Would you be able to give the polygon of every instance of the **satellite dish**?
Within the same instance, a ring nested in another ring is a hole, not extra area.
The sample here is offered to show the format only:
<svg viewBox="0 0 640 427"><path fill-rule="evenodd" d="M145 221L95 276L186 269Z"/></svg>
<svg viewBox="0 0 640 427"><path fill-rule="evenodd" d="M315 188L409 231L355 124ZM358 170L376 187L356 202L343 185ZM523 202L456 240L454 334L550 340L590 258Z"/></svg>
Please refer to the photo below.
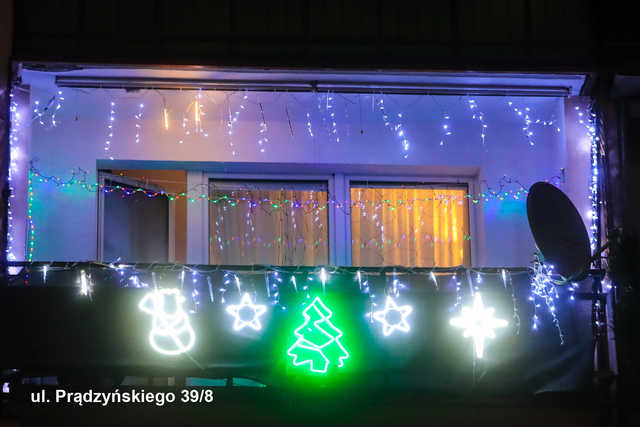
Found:
<svg viewBox="0 0 640 427"><path fill-rule="evenodd" d="M568 197L556 187L548 183L542 182L537 182L530 188L527 198L527 213L530 228L537 246L543 257L545 263L553 265L555 271L568 281L579 281L586 277L590 262L591 255L589 237L586 228L578 211Z"/></svg>

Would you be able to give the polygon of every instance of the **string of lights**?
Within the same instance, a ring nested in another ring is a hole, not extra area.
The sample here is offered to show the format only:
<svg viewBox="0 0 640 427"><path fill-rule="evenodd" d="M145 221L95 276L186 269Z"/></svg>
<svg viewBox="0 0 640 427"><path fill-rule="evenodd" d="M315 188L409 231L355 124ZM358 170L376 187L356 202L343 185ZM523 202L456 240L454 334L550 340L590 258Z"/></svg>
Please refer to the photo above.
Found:
<svg viewBox="0 0 640 427"><path fill-rule="evenodd" d="M552 319L552 323L557 328L561 344L564 344L564 336L558 319L556 301L559 297L554 270L554 266L546 264L539 260L537 255L532 265L531 288L529 299L533 304L534 308L532 319L532 329L536 331L539 327L540 320L537 309L541 307L541 302L545 305ZM575 292L575 288L577 284L573 283L570 285L571 293Z"/></svg>
<svg viewBox="0 0 640 427"><path fill-rule="evenodd" d="M480 136L483 146L485 143L486 134L488 126L484 120L484 113L479 110L477 102L473 99L469 99L468 102L469 109L472 111L472 119L479 121L481 126L480 132Z"/></svg>
<svg viewBox="0 0 640 427"><path fill-rule="evenodd" d="M267 134L268 128L265 117L262 103L259 103L260 114L259 121L259 128L257 144L259 149L260 153L265 153L265 147L269 140L266 134Z"/></svg>
<svg viewBox="0 0 640 427"><path fill-rule="evenodd" d="M273 238L268 238L261 236L254 236L250 237L246 236L228 235L214 235L213 240L224 246L228 247L234 245L257 246L270 248L273 247L289 247L300 246L308 248L319 246L327 246L327 240L321 237L313 239L305 239L301 237L292 239L287 239L288 236L281 235ZM432 244L443 243L449 243L454 240L450 237L446 239L439 238L428 233L425 233L419 237L409 237L403 235L397 239L390 239L380 240L375 238L356 240L352 239L350 244L359 246L363 249L371 247L379 247L392 246L400 248L406 245L408 246L419 240L424 240ZM470 235L462 235L462 241L472 240Z"/></svg>
<svg viewBox="0 0 640 427"><path fill-rule="evenodd" d="M35 226L33 218L33 203L34 199L33 182L33 173L29 170L28 181L28 186L27 193L28 191L27 206L27 232L26 257L27 261L33 261L34 252L35 248L35 241L36 237L35 230Z"/></svg>
<svg viewBox="0 0 640 427"><path fill-rule="evenodd" d="M245 103L248 97L246 90L243 95L241 103L238 105L238 109L231 113L230 101L228 101L228 113L227 132L229 140L229 146L234 157L238 154L234 146L233 137L234 127L240 116L241 111L245 110Z"/></svg>
<svg viewBox="0 0 640 427"><path fill-rule="evenodd" d="M554 120L542 120L538 118L534 120L531 116L531 108L529 107L520 108L514 105L513 101L508 101L508 105L518 117L522 119L523 123L521 128L524 135L526 139L530 146L535 146L534 133L532 129L533 125L544 126L554 126ZM562 130L556 126L556 131L559 132Z"/></svg>
<svg viewBox="0 0 640 427"><path fill-rule="evenodd" d="M417 286L424 291L421 276L434 283L435 292L450 292L452 288L439 286L435 277L450 276L455 283L456 305L453 312L460 310L460 315L452 314L451 325L471 330L467 335L474 337L475 358L483 358L484 337L493 332L474 329L473 319L479 316L494 327L506 327L508 322L495 317L493 308L485 309L481 300L486 289L496 290L496 282L503 281L505 292L511 293L513 300L514 323L520 322L511 276L528 272L521 268L499 268L473 269L461 267L441 268L394 268L385 270L381 268L363 267L293 267L271 266L232 266L169 264L79 263L12 263L24 267L18 277L23 277L31 272L42 272L43 284L58 284L54 274L61 272L78 271L78 294L90 299L97 284L91 278L95 276L116 280L120 287L147 288L152 294L147 293L141 302L141 308L151 314L157 314L148 303L150 295L173 294L180 305L186 302L184 313L195 313L202 308L204 294L210 304L220 305L230 318L230 327L236 332L260 333L268 320L267 311L275 309L286 311L290 309L313 307L317 298L329 291L349 292L351 288L366 296L370 304L363 314L374 329L379 331L382 338L400 334L410 334L412 329L412 314L417 310L411 303L410 289ZM543 278L539 296L555 308L556 290ZM463 305L460 275L469 278L469 296L473 301L473 307ZM259 283L254 280L244 283L245 272L252 276L264 272L265 293L259 291ZM96 273L100 270L115 271L115 277ZM545 277L553 273L544 268L536 272ZM240 309L253 312L253 316L240 316ZM538 316L533 312L534 331L538 329ZM373 287L370 283L371 274L379 278ZM285 288L288 295L285 302L279 297ZM483 276L493 276L493 281L483 280ZM559 330L559 324L554 316L554 326ZM382 301L383 308L379 308L378 300ZM518 334L517 324L512 333ZM187 273L192 280L184 280ZM470 279L472 274L477 275L475 280ZM184 342L194 341L192 337Z"/></svg>
<svg viewBox="0 0 640 427"><path fill-rule="evenodd" d="M333 95L327 91L326 98L326 109L328 116L328 120L330 124L330 130L332 137L336 142L340 142L340 138L338 134L338 131L335 113L333 103Z"/></svg>
<svg viewBox="0 0 640 427"><path fill-rule="evenodd" d="M141 139L142 122L144 105L145 104L141 103L138 106L138 110L136 114L134 116L136 123L135 125L136 129L135 140L136 144L139 144Z"/></svg>
<svg viewBox="0 0 640 427"><path fill-rule="evenodd" d="M250 102L259 107L259 129L256 149L263 154L268 140L266 135L267 123L264 117L264 103L259 101L254 102L249 99L248 91L244 90L239 107L232 113L229 99L235 92L227 96L228 117L226 121L228 144L232 154L236 156L238 152L232 136L240 114L246 107L246 103ZM57 126L59 122L56 117L64 102L62 91L57 91L43 107L39 100L34 100L33 119L45 127ZM377 103L384 126L391 130L401 143L401 151L403 158L407 158L410 143L402 123L403 117L402 111L392 116L386 109L382 94ZM193 113L194 127L194 134L208 138L209 134L204 128L205 105L202 101L202 90L197 90L194 101L187 108L182 120L182 126L185 136L192 135L187 113ZM318 108L321 114L323 124L330 138L339 143L341 139L334 102L335 96L331 93L327 93L322 103L318 97ZM554 120L544 120L531 118L530 107L519 108L511 101L507 101L508 106L523 122L522 130L530 145L534 145L533 125L555 126L559 133L561 129L556 126ZM480 138L484 146L488 126L484 115L475 99L468 99L466 104L472 113L472 119L480 122ZM105 152L112 151L111 146L113 142L113 130L116 120L116 102L112 99L110 104L104 148ZM453 133L453 116L440 106L443 112L439 145L444 146ZM135 118L135 140L138 144L142 138L142 107L145 103L138 103ZM162 113L161 122L165 130L169 131L169 112L165 98L162 94ZM312 115L307 111L304 118L308 134L314 137ZM285 108L290 129L293 130L292 119L289 115L289 111ZM180 139L178 144L184 144L184 139ZM376 96L371 94L373 104ZM348 118L348 110L344 114ZM346 126L350 126L348 119ZM350 135L347 128L346 135Z"/></svg>
<svg viewBox="0 0 640 427"><path fill-rule="evenodd" d="M600 187L599 180L600 158L600 138L597 133L597 128L596 123L597 115L592 111L583 111L579 106L575 106L578 122L585 130L589 141L590 151L590 177L589 188L590 210L588 214L591 222L590 227L590 245L592 254L599 250L600 234Z"/></svg>
<svg viewBox="0 0 640 427"><path fill-rule="evenodd" d="M9 149L10 155L8 173L7 179L8 183L9 196L7 199L7 238L6 259L10 261L16 260L16 256L14 252L14 222L12 201L15 197L15 190L13 182L15 176L18 172L18 167L17 160L19 153L20 141L19 136L22 129L21 126L22 122L21 115L18 109L19 107L15 99L13 91L9 92L10 104L9 108L11 125L9 135Z"/></svg>
<svg viewBox="0 0 640 427"><path fill-rule="evenodd" d="M448 112L447 114L446 111L443 115L442 134L440 142L440 146L444 146L445 145L445 141L447 141L449 136L453 134L453 132L451 122L451 117Z"/></svg>
<svg viewBox="0 0 640 427"><path fill-rule="evenodd" d="M116 109L116 105L115 101L110 101L110 106L108 118L107 123L107 134L105 138L104 147L105 154L108 154L111 149L112 140L113 140L115 120ZM112 160L115 158L111 155L108 157Z"/></svg>
<svg viewBox="0 0 640 427"><path fill-rule="evenodd" d="M87 191L91 192L102 191L106 193L120 192L123 197L129 197L140 193L150 198L161 196L166 197L171 201L184 198L193 203L199 200L205 200L211 203L227 203L229 207L236 207L240 202L245 202L253 206L263 206L270 205L274 210L288 204L293 208L303 208L311 205L316 206L323 203L318 209L323 209L330 205L336 205L339 209L349 206L381 208L385 207L393 210L418 203L435 201L461 203L465 200L469 200L474 204L484 201L496 200L503 201L508 199L521 200L528 194L528 190L516 179L506 175L500 179L496 188L489 187L486 181L482 181L486 187L485 191L475 194L467 194L461 197L454 195L440 195L433 197L391 200L353 200L339 201L331 198L325 202L314 200L273 200L268 198L256 199L242 196L238 197L232 197L225 195L217 197L204 193L194 195L192 191L174 193L163 191L153 191L138 187L132 187L120 185L110 185L98 183L88 183L86 177L88 172L81 169L74 170L69 178L64 178L53 175L44 174L33 165L30 170L35 181L42 183L49 183L58 188L62 189L78 186ZM562 173L544 180L557 186L561 186L563 182ZM515 185L517 188L505 188L509 185Z"/></svg>
<svg viewBox="0 0 640 427"><path fill-rule="evenodd" d="M41 103L40 100L35 99L33 103L32 122L37 121L42 127L56 127L60 122L56 120L56 116L63 106L65 99L62 90L57 90L54 95L50 97L46 104Z"/></svg>
<svg viewBox="0 0 640 427"><path fill-rule="evenodd" d="M391 118L390 114L385 109L383 96L382 98L381 96L377 103L378 109L380 111L384 124L384 126L391 130L401 142L402 146L402 151L404 159L408 158L408 154L410 143L407 137L404 129L402 123L402 113L397 113L397 120L395 121Z"/></svg>

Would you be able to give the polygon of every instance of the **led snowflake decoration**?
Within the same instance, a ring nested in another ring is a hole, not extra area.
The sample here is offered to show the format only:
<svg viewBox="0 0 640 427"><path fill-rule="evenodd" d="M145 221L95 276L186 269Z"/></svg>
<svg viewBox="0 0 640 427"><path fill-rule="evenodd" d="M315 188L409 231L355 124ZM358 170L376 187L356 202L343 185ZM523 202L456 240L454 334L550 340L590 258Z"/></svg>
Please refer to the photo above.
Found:
<svg viewBox="0 0 640 427"><path fill-rule="evenodd" d="M472 309L466 306L462 308L461 316L450 319L450 325L464 329L463 334L464 337L473 337L474 341L474 346L477 358L483 358L485 342L485 338L495 338L495 334L494 329L508 326L508 321L502 319L494 318L494 309L491 307L485 309L480 293L475 293Z"/></svg>
<svg viewBox="0 0 640 427"><path fill-rule="evenodd" d="M262 326L259 319L266 311L266 306L252 303L249 293L244 293L239 305L229 305L226 310L227 312L235 317L234 326L234 331L240 331L246 327L250 327L256 331L260 330ZM247 312L252 312L248 317L246 314ZM249 316L251 320L246 320Z"/></svg>
<svg viewBox="0 0 640 427"><path fill-rule="evenodd" d="M396 330L404 332L409 332L410 328L406 318L411 314L413 309L410 305L398 306L392 297L387 296L384 309L373 313L373 319L383 324L383 332L385 336L389 336Z"/></svg>

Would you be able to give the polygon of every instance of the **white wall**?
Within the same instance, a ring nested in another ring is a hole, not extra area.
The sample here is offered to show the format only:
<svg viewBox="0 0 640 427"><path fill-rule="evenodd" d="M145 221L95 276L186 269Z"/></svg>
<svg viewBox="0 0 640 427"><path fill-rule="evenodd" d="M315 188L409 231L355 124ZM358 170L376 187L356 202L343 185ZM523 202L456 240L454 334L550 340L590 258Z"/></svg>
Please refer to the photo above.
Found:
<svg viewBox="0 0 640 427"><path fill-rule="evenodd" d="M382 165L395 166L395 172L401 174L404 166L423 166L424 174L432 174L435 167L454 172L461 167L478 171L478 177L494 187L505 174L518 179L527 187L536 181L558 175L561 168L566 168L573 185L569 194L582 199L588 184L588 168L577 167L574 162L581 162L581 152L573 149L569 165L564 122L564 100L555 98L474 97L488 127L484 146L480 137L481 122L473 119L465 97L385 95L384 106L396 122L398 113L403 113L402 123L411 145L408 158L404 159L400 140L385 126L371 95L332 95L339 141L335 141L328 130L325 95L249 92L244 111L239 109L244 93L202 92L205 115L203 125L209 137L193 134L193 112L187 114L191 136L184 133L181 120L197 92L155 91L91 90L65 89L65 103L56 118L61 124L51 129L33 124L31 158L44 174L69 176L72 169L80 167L89 171L89 180L96 182L96 159L106 159L104 145L110 100L116 101L116 119L110 154L117 160L151 160L185 162L256 162ZM37 236L34 260L83 260L96 258L96 195L76 188L54 191L50 184L35 184L34 221ZM473 237L485 241L481 256L473 264L492 266L528 266L535 248L528 228L524 198L520 200L493 201L472 207L481 219L482 230ZM536 145L530 146L522 133L522 119L509 109L507 101L512 101L514 106L529 107L532 117L555 121L560 126L533 126ZM55 89L49 81L33 81L30 101L48 99ZM268 130L265 154L258 151L260 112L258 102L262 103ZM145 104L140 144L135 143L135 115L140 102ZM440 147L444 112L450 114L453 132ZM171 112L170 131L163 130L160 114L164 101ZM228 110L241 111L230 138L227 132ZM307 132L306 113L311 115L313 138ZM232 156L231 142L238 155ZM292 136L286 109L293 128Z"/></svg>

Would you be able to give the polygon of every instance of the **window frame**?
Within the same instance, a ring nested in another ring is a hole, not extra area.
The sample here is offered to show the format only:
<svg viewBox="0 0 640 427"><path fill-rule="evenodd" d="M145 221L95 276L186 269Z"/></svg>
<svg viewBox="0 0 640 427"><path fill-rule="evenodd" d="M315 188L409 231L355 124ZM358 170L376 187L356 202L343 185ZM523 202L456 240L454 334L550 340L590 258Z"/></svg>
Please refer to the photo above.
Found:
<svg viewBox="0 0 640 427"><path fill-rule="evenodd" d="M431 185L466 185L469 194L479 194L479 176L418 176L400 175L396 176L382 175L345 175L344 180L344 192L351 207L351 191L352 183L363 182L382 184L389 183ZM471 236L470 245L471 252L470 257L470 266L475 266L482 265L483 260L484 234L480 231L484 229L483 219L484 215L478 215L473 208L471 203L469 203L468 214L469 212L469 231ZM344 243L347 249L346 260L348 265L352 266L351 223L349 214L349 222L345 230L345 239Z"/></svg>
<svg viewBox="0 0 640 427"><path fill-rule="evenodd" d="M209 184L211 180L232 181L252 181L256 182L265 181L271 182L276 181L293 181L304 182L315 181L326 182L327 186L327 199L331 200L333 194L334 182L333 175L329 174L257 174L235 173L203 173L203 181L206 185L208 195L209 191ZM336 257L335 208L335 204L330 204L327 210L328 216L328 230L327 234L328 246L328 257L329 265L336 265ZM203 216L204 223L202 226L206 233L203 239L203 243L205 246L207 264L211 257L210 249L208 240L211 232L210 227L210 210L207 203L206 213Z"/></svg>
<svg viewBox="0 0 640 427"><path fill-rule="evenodd" d="M97 174L101 188L105 187L106 181L115 181L134 188L139 187L154 191L161 191L164 189L154 183L148 183L138 179L114 174L105 170L98 169ZM105 205L105 195L104 191L98 191L96 207L97 211L97 237L96 241L97 245L96 249L97 261L102 262L106 262L104 259L104 242L105 232L104 227ZM168 242L167 240L168 248L167 259L169 263L175 263L175 205L169 202L168 207Z"/></svg>
<svg viewBox="0 0 640 427"><path fill-rule="evenodd" d="M329 265L338 266L352 266L350 207L351 200L350 193L351 186L354 182L423 184L466 185L470 194L478 194L481 188L479 171L473 175L381 175L353 174L333 172L309 174L299 173L269 173L257 174L238 172L214 173L201 171L188 171L188 188L196 184L206 185L208 193L210 180L287 181L323 181L327 183L328 200L346 200L349 207L345 210L338 209L334 203L328 206L328 227ZM191 263L208 264L210 257L208 240L210 235L209 206L205 203L201 209L195 204L189 203L187 225L188 231L187 256ZM471 266L483 265L485 244L484 227L484 216L469 204L469 228L471 236ZM297 165L291 165L292 169L296 170Z"/></svg>

